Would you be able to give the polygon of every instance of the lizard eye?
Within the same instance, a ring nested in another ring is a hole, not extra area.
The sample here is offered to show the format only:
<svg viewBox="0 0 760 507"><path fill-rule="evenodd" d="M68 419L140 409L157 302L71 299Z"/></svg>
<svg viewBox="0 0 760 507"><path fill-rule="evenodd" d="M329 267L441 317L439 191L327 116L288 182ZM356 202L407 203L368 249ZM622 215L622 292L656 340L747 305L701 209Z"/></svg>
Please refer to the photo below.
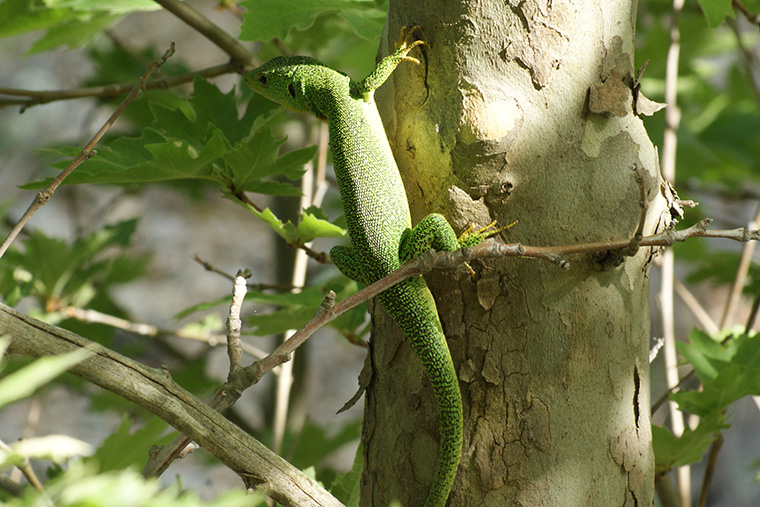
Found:
<svg viewBox="0 0 760 507"><path fill-rule="evenodd" d="M291 96L295 99L296 95L295 89L293 83L290 83L288 86L288 90Z"/></svg>
<svg viewBox="0 0 760 507"><path fill-rule="evenodd" d="M261 85L266 86L267 82L267 78L265 75L261 75L258 79L258 80Z"/></svg>

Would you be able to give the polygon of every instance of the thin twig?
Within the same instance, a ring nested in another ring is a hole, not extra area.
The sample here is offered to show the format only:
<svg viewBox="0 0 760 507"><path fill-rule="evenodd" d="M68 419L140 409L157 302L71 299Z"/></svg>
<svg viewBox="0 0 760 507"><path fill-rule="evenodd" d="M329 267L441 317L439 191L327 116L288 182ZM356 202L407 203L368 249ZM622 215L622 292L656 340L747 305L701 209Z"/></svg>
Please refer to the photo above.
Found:
<svg viewBox="0 0 760 507"><path fill-rule="evenodd" d="M636 254L640 246L640 242L643 237L645 224L649 206L646 186L643 174L637 163L632 166L635 181L639 190L639 195L640 215L637 229L630 241L628 248L623 250L624 255L628 255L631 256Z"/></svg>
<svg viewBox="0 0 760 507"><path fill-rule="evenodd" d="M653 415L667 399L669 395L679 390L680 386L696 374L696 370L692 368L671 387L651 406L650 411ZM755 298L744 331L745 334L749 334L751 330L760 305L760 293L758 293ZM721 345L727 344L735 335L730 334L725 337L721 343ZM717 332L719 330L712 320L709 320L712 331Z"/></svg>
<svg viewBox="0 0 760 507"><path fill-rule="evenodd" d="M30 107L55 101L97 97L104 98L122 95L134 89L135 83L119 84L63 90L30 90L10 88L0 88L0 108L15 105L21 105L21 113ZM143 90L167 89L185 84L193 81L196 76L210 78L234 72L234 66L230 63L226 63L200 70L152 81L144 86ZM8 97L24 97L14 99Z"/></svg>
<svg viewBox="0 0 760 507"><path fill-rule="evenodd" d="M749 332L753 329L754 325L758 312L760 308L760 291L755 296L749 315L745 324L745 334L749 334Z"/></svg>
<svg viewBox="0 0 760 507"><path fill-rule="evenodd" d="M48 505L52 507L54 504L46 492L42 484L30 464L28 459L25 459L23 464L17 466L29 482L43 497ZM0 449L9 453L13 451L11 449L4 441L0 440Z"/></svg>
<svg viewBox="0 0 760 507"><path fill-rule="evenodd" d="M286 242L288 245L296 249L304 251L307 256L322 264L327 264L331 263L329 256L324 252L317 252L310 247L311 243L305 243L299 240ZM250 199L245 192L233 189L229 193L240 201L244 206L248 206L257 213L262 213L263 209Z"/></svg>
<svg viewBox="0 0 760 507"><path fill-rule="evenodd" d="M327 310L323 308L302 328L274 352L265 358L244 369L241 375L246 377L245 382L237 387L244 389L259 381L262 376L286 358L291 351L325 324L409 277L419 275L434 269L449 269L471 260L498 257L533 257L569 267L569 262L563 259L565 255L599 251L624 246L630 240L620 240L554 247L535 247L518 244L504 244L489 240L475 246L458 250L454 252L436 252L432 251L409 262L396 271L361 290ZM675 239L683 241L690 237L708 236L710 231L705 231L704 227L709 221L705 220L687 229L680 231L672 231L642 238L641 246L657 246L672 245ZM722 236L743 237L743 233L731 231L720 231ZM753 237L760 239L760 231L754 231Z"/></svg>
<svg viewBox="0 0 760 507"><path fill-rule="evenodd" d="M340 303L335 304L335 294L332 290L328 292L314 317L273 351L266 357L243 369L239 378L234 380L238 385L234 387L245 389L255 384L276 367L289 361L292 357L292 353L319 329L331 321L381 292L387 288L388 283L381 284L387 277L382 280L371 285L347 298Z"/></svg>
<svg viewBox="0 0 760 507"><path fill-rule="evenodd" d="M708 457L701 488L697 503L697 507L705 507L707 502L710 486L713 478L718 455L723 443L723 435L719 434L715 441L712 443Z"/></svg>
<svg viewBox="0 0 760 507"><path fill-rule="evenodd" d="M146 337L173 336L184 339L203 342L213 347L226 344L226 337L222 334L201 333L189 331L182 329L170 329L157 327L151 324L131 322L125 319L90 309L84 309L72 306L68 306L58 310L63 314L83 322L102 324ZM266 353L260 349L244 342L240 342L243 351L255 358L265 357Z"/></svg>
<svg viewBox="0 0 760 507"><path fill-rule="evenodd" d="M329 186L326 176L327 160L329 149L329 139L328 126L327 122L319 122L320 127L317 157L317 163L315 173L315 186L314 195L312 201L312 206L321 207L325 195Z"/></svg>
<svg viewBox="0 0 760 507"><path fill-rule="evenodd" d="M255 290L259 291L268 290L289 291L294 289L293 285L282 284L252 283L248 282L247 285L248 290ZM198 254L194 254L193 259L204 267L208 271L219 274L221 276L230 281L234 281L235 276L231 275L220 268L201 258Z"/></svg>
<svg viewBox="0 0 760 507"><path fill-rule="evenodd" d="M751 23L755 25L760 26L760 17L758 14L752 13L749 9L744 6L742 2L738 0L732 0L732 6L737 10L743 13L747 20Z"/></svg>
<svg viewBox="0 0 760 507"><path fill-rule="evenodd" d="M720 328L712 319L704 308L689 290L676 278L674 278L674 287L675 291L703 328L708 334L715 335L720 331Z"/></svg>
<svg viewBox="0 0 760 507"><path fill-rule="evenodd" d="M269 372L290 360L292 353L320 328L328 322L362 302L356 302L357 293L343 302L347 308L336 314L332 312L336 293L330 291L323 301L317 314L296 333L286 340L266 357L240 370L219 389L209 404L215 410L223 412L235 404L244 390L255 384ZM178 458L191 443L191 439L184 435L179 435L174 441L152 453L143 471L143 475L147 477L159 477L174 460Z"/></svg>
<svg viewBox="0 0 760 507"><path fill-rule="evenodd" d="M673 393L678 391L681 386L692 377L696 374L696 370L692 368L683 377L679 378L673 386L668 388L664 394L654 403L652 405L650 409L650 413L654 414L668 399L669 395Z"/></svg>
<svg viewBox="0 0 760 507"><path fill-rule="evenodd" d="M675 181L676 162L677 133L680 121L680 111L677 104L678 74L680 51L680 18L685 0L673 0L670 21L670 43L668 49L666 62L665 117L665 128L663 139L661 167L663 177L668 181ZM677 358L675 343L675 336L673 308L674 291L673 287L674 273L674 257L672 249L668 249L663 253L661 272L661 283L658 296L659 300L663 335L665 342L663 349L665 373L667 386L671 388L678 383ZM690 506L690 468L686 466L676 468L677 491L682 507ZM671 428L675 436L680 436L684 430L684 418L674 402L669 402L669 408L671 419ZM670 479L666 476L661 479L666 481Z"/></svg>
<svg viewBox="0 0 760 507"><path fill-rule="evenodd" d="M720 323L720 328L725 328L732 321L745 284L746 279L751 263L756 244L755 242L747 242L743 248L739 264L737 268L735 278L729 294ZM759 202L754 216L747 226L749 229L757 228L760 218L760 204Z"/></svg>
<svg viewBox="0 0 760 507"><path fill-rule="evenodd" d="M288 242L288 245L301 251L302 251L310 258L321 264L332 264L328 254L325 252L319 252L311 248L311 242L307 243L300 241L295 241L291 242Z"/></svg>
<svg viewBox="0 0 760 507"><path fill-rule="evenodd" d="M9 352L35 358L66 353L75 350L86 349L94 352L84 361L70 368L71 373L89 382L99 386L151 412L169 423L179 431L192 436L202 447L239 475L247 488L265 493L283 505L313 505L336 506L343 505L315 481L307 476L176 383L165 368L159 369L150 368L66 330L49 325L20 313L0 303L0 334L10 337Z"/></svg>
<svg viewBox="0 0 760 507"><path fill-rule="evenodd" d="M175 47L173 42L162 57L155 59L127 97L87 144L81 152L51 183L47 188L39 192L27 210L0 246L0 258L2 257L21 230L37 210L47 203L63 180L83 162L95 154L94 147L115 122L128 105L140 94L151 74L162 65L170 57L174 54Z"/></svg>
<svg viewBox="0 0 760 507"><path fill-rule="evenodd" d="M290 360L283 364L276 385L272 443L273 449L277 454L281 453L286 428L290 402L290 398L294 384L293 379L293 373L294 361ZM313 205L315 170L314 164L310 162L301 180L301 197L299 203L298 213L302 215L304 210ZM296 251L293 261L293 267L291 275L291 283L295 286L303 286L306 282L308 263L308 256L304 248ZM287 341L298 329L288 329L283 335L283 341ZM311 251L311 242L302 245ZM298 293L301 289L296 289L292 293Z"/></svg>
<svg viewBox="0 0 760 507"><path fill-rule="evenodd" d="M744 42L737 21L728 19L727 22L734 33L737 45L742 56L742 61L757 104L760 105L760 63L754 52L749 49Z"/></svg>
<svg viewBox="0 0 760 507"><path fill-rule="evenodd" d="M710 230L706 229L712 219L705 219L684 230L667 230L654 235L643 237L640 242L640 247L663 246L671 246L678 242L682 242L688 239L698 237L723 238L741 242L760 240L760 230L751 230L744 228L739 228L728 230ZM539 258L559 265L564 268L569 268L569 264L565 257L574 254L590 253L621 249L630 244L630 239L614 240L546 247L540 247L519 245L523 250L522 256ZM471 258L481 258L507 256L516 255L509 250L517 244L503 244L490 241L486 241L467 249Z"/></svg>

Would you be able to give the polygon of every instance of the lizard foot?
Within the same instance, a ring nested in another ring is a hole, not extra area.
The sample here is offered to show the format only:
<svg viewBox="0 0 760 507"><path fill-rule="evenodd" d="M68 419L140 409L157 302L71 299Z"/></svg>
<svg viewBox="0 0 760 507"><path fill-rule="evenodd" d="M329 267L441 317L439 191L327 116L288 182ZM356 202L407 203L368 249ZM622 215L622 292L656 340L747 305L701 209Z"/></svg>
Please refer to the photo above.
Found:
<svg viewBox="0 0 760 507"><path fill-rule="evenodd" d="M458 238L459 245L463 247L468 247L476 245L482 241L514 226L517 222L517 220L506 226L502 227L496 227L497 222L495 220L486 226L476 230L474 224L471 224Z"/></svg>
<svg viewBox="0 0 760 507"><path fill-rule="evenodd" d="M517 223L517 220L506 226L502 227L496 227L497 222L495 220L486 226L476 230L475 225L471 223L469 227L458 237L458 242L461 247L469 247L477 245L482 241L499 233L511 227ZM464 263L464 265L469 272L472 279L474 280L477 275L469 263Z"/></svg>
<svg viewBox="0 0 760 507"><path fill-rule="evenodd" d="M398 58L402 61L412 62L419 65L420 61L416 58L407 56L410 51L415 47L425 44L425 40L419 40L415 39L415 33L421 30L421 26L415 25L416 26L409 27L405 26L401 28L400 36L395 45L396 50L395 53Z"/></svg>

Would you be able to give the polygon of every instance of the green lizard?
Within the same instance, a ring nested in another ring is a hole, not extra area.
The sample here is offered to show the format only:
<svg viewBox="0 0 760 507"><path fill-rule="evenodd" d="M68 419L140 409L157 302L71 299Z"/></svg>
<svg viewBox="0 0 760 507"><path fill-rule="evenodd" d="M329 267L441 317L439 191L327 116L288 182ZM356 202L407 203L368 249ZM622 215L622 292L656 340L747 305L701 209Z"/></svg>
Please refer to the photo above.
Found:
<svg viewBox="0 0 760 507"><path fill-rule="evenodd" d="M294 111L311 113L328 122L330 142L338 184L352 246L336 246L330 250L330 258L343 274L364 284L370 284L390 274L406 262L430 249L453 251L463 246L471 246L499 231L468 231L459 238L441 214L429 214L413 229L405 190L373 99L373 93L402 61L420 62L406 55L423 41L412 41L416 28L402 29L400 41L395 52L383 59L369 76L360 82L354 82L347 76L310 57L278 57L247 74L246 84L256 92ZM440 445L436 471L425 505L429 507L445 505L457 470L461 454L463 409L457 376L441 326L434 300L422 277L416 275L379 294L378 298L409 339L432 385L440 416Z"/></svg>

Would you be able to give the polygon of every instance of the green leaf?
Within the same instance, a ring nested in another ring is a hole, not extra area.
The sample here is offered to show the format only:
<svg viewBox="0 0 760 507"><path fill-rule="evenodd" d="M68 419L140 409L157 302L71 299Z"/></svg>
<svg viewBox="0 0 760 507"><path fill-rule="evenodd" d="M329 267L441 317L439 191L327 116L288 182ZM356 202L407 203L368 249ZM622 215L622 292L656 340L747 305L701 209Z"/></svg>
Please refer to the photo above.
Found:
<svg viewBox="0 0 760 507"><path fill-rule="evenodd" d="M353 8L337 11L329 11L317 16L312 26L304 31L290 30L284 42L297 54L305 54L319 59L334 68L360 79L367 75L374 69L378 42L387 12L385 0L374 2L355 2ZM273 43L263 43L259 55L264 60L280 55L279 49Z"/></svg>
<svg viewBox="0 0 760 507"><path fill-rule="evenodd" d="M316 215L305 211L298 225L298 232L301 240L307 242L319 237L334 237L339 238L346 237L347 233L344 229L331 223L324 218L320 218Z"/></svg>
<svg viewBox="0 0 760 507"><path fill-rule="evenodd" d="M735 18L731 0L697 0L700 6L710 27L714 28L722 24L726 17L733 19Z"/></svg>
<svg viewBox="0 0 760 507"><path fill-rule="evenodd" d="M240 5L247 10L241 29L240 39L246 41L267 41L274 38L285 39L291 27L303 31L312 26L317 16L322 14L350 9L362 4L374 5L370 2L358 0L245 0Z"/></svg>
<svg viewBox="0 0 760 507"><path fill-rule="evenodd" d="M362 9L348 9L340 12L340 16L350 25L358 36L366 40L374 40L378 38L382 32L386 17L386 9L364 8Z"/></svg>
<svg viewBox="0 0 760 507"><path fill-rule="evenodd" d="M8 36L43 29L49 30L32 48L33 52L57 47L61 45L72 47L84 44L121 16L130 12L155 10L161 7L151 0L110 0L106 2L99 0L5 0L0 3L0 37Z"/></svg>
<svg viewBox="0 0 760 507"><path fill-rule="evenodd" d="M689 343L677 342L676 345L678 350L695 369L700 378L704 381L714 380L718 373L718 368L722 365L728 365L732 357L735 352L734 347L724 347L717 341L702 331L694 328L689 336Z"/></svg>
<svg viewBox="0 0 760 507"><path fill-rule="evenodd" d="M49 459L58 463L69 457L90 454L92 450L92 446L86 442L64 435L51 435L47 436L28 438L9 444L9 451L0 448L0 468L4 468L10 465L20 465L29 459Z"/></svg>
<svg viewBox="0 0 760 507"><path fill-rule="evenodd" d="M704 384L702 391L682 391L672 395L672 399L678 403L680 409L699 416L703 416L721 410L739 399L749 395L760 395L760 371L757 367L749 369L733 364L723 370L714 380Z"/></svg>
<svg viewBox="0 0 760 507"><path fill-rule="evenodd" d="M180 320L196 312L209 310L221 305L229 307L232 297L231 293L216 299L199 303L184 309L173 316L173 319Z"/></svg>
<svg viewBox="0 0 760 507"><path fill-rule="evenodd" d="M164 445L169 443L177 433L172 433L161 438L161 436L169 427L168 423L156 417L151 417L145 425L133 433L130 432L131 422L129 416L125 414L119 427L111 434L88 460L97 463L101 473L113 470L120 470L136 466L142 469L148 460L150 448L154 445Z"/></svg>
<svg viewBox="0 0 760 507"><path fill-rule="evenodd" d="M347 233L343 228L336 225L323 218L322 212L316 212L314 208L305 210L297 227L290 221L284 222L280 219L268 208L260 212L250 207L248 209L255 215L269 225L272 230L289 243L293 244L298 243L306 243L318 237L346 237Z"/></svg>
<svg viewBox="0 0 760 507"><path fill-rule="evenodd" d="M357 283L344 277L340 277L327 282L323 288L317 287L308 287L297 293L277 294L262 293L257 291L250 291L246 297L246 301L270 305L279 305L281 309L270 313L253 315L247 318L249 324L255 328L254 334L262 336L273 334L279 334L291 329L300 327L315 315L328 289L333 290L336 294L336 299L340 301L355 293L358 289ZM364 333L359 330L366 318L366 305L362 304L331 321L328 325L346 336L360 336Z"/></svg>
<svg viewBox="0 0 760 507"><path fill-rule="evenodd" d="M124 14L137 11L150 11L160 9L153 0L109 0L105 2L102 0L43 0L44 4L51 8L62 7L67 7L74 11L91 12L94 10L100 10L114 14Z"/></svg>
<svg viewBox="0 0 760 507"><path fill-rule="evenodd" d="M0 37L10 36L49 27L72 18L73 14L69 9L58 9L48 8L30 0L4 0L0 5Z"/></svg>
<svg viewBox="0 0 760 507"><path fill-rule="evenodd" d="M679 404L680 409L704 417L716 412L720 412L736 400L749 395L760 395L760 338L743 334L737 336L724 346L720 346L703 333L695 330L690 335L690 344L679 344L679 349L683 355L693 363L702 383L702 391L681 391L670 396Z"/></svg>
<svg viewBox="0 0 760 507"><path fill-rule="evenodd" d="M697 427L693 430L687 427L681 436L677 438L668 428L652 425L653 445L655 456L655 469L658 474L666 473L674 467L700 462L706 449L717 437L720 432L730 426L725 423L724 416L718 412L701 419Z"/></svg>
<svg viewBox="0 0 760 507"><path fill-rule="evenodd" d="M281 175L294 181L303 175L303 165L315 155L316 147L292 151L279 157L279 149L284 140L276 140L265 125L276 105L257 96L250 100L245 114L238 118L238 107L234 90L224 94L215 86L200 78L196 78L194 91L189 99L172 103L152 104L151 109L153 120L152 125L143 129L141 136L136 138L120 137L98 151L98 155L85 162L65 180L64 184L89 183L120 184L199 179L213 182L229 192L254 192L278 195L298 195L298 188L281 180ZM48 181L26 184L23 188L40 188ZM69 156L77 154L78 148L59 152ZM69 162L64 160L54 166L64 168Z"/></svg>
<svg viewBox="0 0 760 507"><path fill-rule="evenodd" d="M93 354L93 352L81 349L65 354L39 358L32 363L0 380L0 407L29 396L40 387L46 385L54 378Z"/></svg>
<svg viewBox="0 0 760 507"><path fill-rule="evenodd" d="M146 479L137 471L132 469L99 473L92 463L85 464L80 461L74 461L64 470L45 484L45 489L42 493L30 488L22 497L9 499L3 505L7 507L27 507L33 505L51 505L51 500L57 505L90 507L99 506L173 507L257 507L265 505L263 495L247 493L243 488L234 489L220 495L213 500L201 500L195 491L187 491L177 483L165 489L161 489L161 485L157 479Z"/></svg>
<svg viewBox="0 0 760 507"><path fill-rule="evenodd" d="M337 477L330 488L330 492L347 507L359 507L361 477L362 467L362 445L360 444L357 449L354 461L351 470Z"/></svg>
<svg viewBox="0 0 760 507"><path fill-rule="evenodd" d="M55 49L62 46L66 46L71 49L83 46L90 42L96 37L100 35L120 18L120 16L94 13L89 19L80 18L74 19L59 23L49 28L43 37L37 40L33 45L28 52L29 54Z"/></svg>
<svg viewBox="0 0 760 507"><path fill-rule="evenodd" d="M330 427L319 426L311 421L307 422L300 433L291 444L292 449L288 454L288 460L295 466L300 469L316 465L326 457L348 443L358 440L361 434L361 420L356 420L346 425L336 434L332 432Z"/></svg>
<svg viewBox="0 0 760 507"><path fill-rule="evenodd" d="M262 193L276 195L299 195L299 190L295 187L270 179L277 175L283 175L292 180L297 180L302 176L304 171L303 166L316 154L316 146L292 151L278 157L276 152L284 140L276 141L267 128L263 128L258 134L247 140L236 143L234 147L225 154L224 159L229 170L228 175L234 190L238 191Z"/></svg>
<svg viewBox="0 0 760 507"><path fill-rule="evenodd" d="M28 280L29 287L28 292L45 303L54 299L58 305L70 304L81 307L89 303L96 294L106 295L109 283L125 283L139 276L144 270L145 257L134 259L127 259L126 254L114 255L105 258L104 252L111 247L116 247L122 250L129 245L137 225L137 220L133 219L110 225L85 237L77 239L71 246L61 239L49 237L36 229L23 244L24 249L23 253L13 249L6 254L8 261L15 269L12 277L0 277L0 292L5 293L12 291L12 287L4 285L16 283L24 278Z"/></svg>

